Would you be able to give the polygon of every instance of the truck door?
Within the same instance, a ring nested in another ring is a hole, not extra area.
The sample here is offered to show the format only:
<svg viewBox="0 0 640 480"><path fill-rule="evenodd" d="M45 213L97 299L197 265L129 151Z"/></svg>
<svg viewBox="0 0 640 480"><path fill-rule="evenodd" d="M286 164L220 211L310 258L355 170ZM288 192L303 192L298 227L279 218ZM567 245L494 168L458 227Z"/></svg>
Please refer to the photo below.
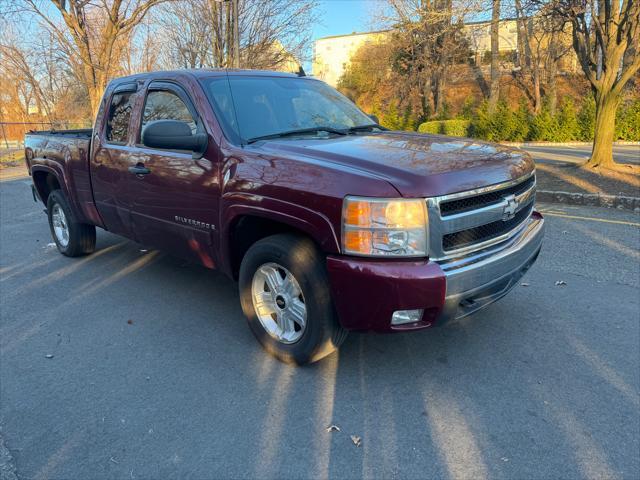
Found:
<svg viewBox="0 0 640 480"><path fill-rule="evenodd" d="M128 188L130 177L128 171L131 148L129 144L129 134L130 122L136 99L136 83L129 83L118 86L114 89L110 97L105 100L106 118L99 115L92 143L91 168L91 179L96 207L107 229L114 233L128 237L132 236L129 205Z"/></svg>
<svg viewBox="0 0 640 480"><path fill-rule="evenodd" d="M216 232L217 220L214 216L219 196L219 188L216 159L209 159L206 154L201 158L194 158L191 151L161 150L142 145L142 133L149 122L166 119L182 121L188 123L193 132L206 132L203 122L185 90L173 83L154 81L147 88L136 145L129 159L130 163L129 186L131 194L131 213L135 237L139 242L197 262L209 267L214 268L213 243ZM210 147L209 152L216 150Z"/></svg>

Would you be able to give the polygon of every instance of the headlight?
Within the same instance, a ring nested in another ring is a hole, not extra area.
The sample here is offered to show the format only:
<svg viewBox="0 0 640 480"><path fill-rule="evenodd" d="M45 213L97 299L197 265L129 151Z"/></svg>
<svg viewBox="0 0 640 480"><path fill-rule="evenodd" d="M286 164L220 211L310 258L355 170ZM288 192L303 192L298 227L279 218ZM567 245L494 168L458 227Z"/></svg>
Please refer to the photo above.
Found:
<svg viewBox="0 0 640 480"><path fill-rule="evenodd" d="M426 203L424 199L374 199L359 197L346 197L343 205L342 240L343 252L348 254L372 256L388 256L421 257L427 255L427 218Z"/></svg>

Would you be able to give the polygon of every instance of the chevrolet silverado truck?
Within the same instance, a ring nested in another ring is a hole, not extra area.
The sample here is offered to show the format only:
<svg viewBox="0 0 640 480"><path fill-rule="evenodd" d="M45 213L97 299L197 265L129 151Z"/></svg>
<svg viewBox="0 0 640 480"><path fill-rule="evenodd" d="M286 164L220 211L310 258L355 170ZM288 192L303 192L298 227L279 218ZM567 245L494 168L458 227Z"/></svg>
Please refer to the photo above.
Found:
<svg viewBox="0 0 640 480"><path fill-rule="evenodd" d="M219 70L191 70L146 73L113 80L104 93L93 129L31 132L26 136L25 157L33 183L34 199L45 204L52 236L61 254L72 257L93 253L97 227L222 272L238 282L241 307L251 329L264 348L283 361L301 364L317 361L338 348L349 331L404 332L431 327L472 314L508 293L538 257L543 237L543 217L534 209L536 178L532 157L518 149L467 139L386 130L333 88L311 77L270 72Z"/></svg>

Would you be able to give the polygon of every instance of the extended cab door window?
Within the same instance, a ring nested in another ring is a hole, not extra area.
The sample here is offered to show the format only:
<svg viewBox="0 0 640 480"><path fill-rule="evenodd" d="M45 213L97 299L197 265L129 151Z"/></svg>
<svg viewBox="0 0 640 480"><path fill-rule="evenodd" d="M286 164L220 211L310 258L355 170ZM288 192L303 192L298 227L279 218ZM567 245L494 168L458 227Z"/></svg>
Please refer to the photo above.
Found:
<svg viewBox="0 0 640 480"><path fill-rule="evenodd" d="M128 139L128 132L129 124L134 104L135 92L131 91L115 92L111 99L106 126L105 135L106 141L110 143L121 144L126 144Z"/></svg>
<svg viewBox="0 0 640 480"><path fill-rule="evenodd" d="M171 91L161 90L153 90L148 93L145 104L142 120L140 134L140 140L142 137L142 133L149 122L160 120L178 120L187 123L190 127L193 134L197 133L197 124L194 117L185 103L180 97Z"/></svg>

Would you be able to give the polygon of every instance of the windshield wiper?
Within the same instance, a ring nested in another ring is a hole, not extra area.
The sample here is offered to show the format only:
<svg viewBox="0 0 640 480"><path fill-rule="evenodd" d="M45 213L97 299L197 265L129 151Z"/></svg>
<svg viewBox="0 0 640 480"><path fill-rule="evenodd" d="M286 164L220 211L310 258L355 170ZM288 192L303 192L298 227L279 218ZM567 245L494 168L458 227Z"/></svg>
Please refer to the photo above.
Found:
<svg viewBox="0 0 640 480"><path fill-rule="evenodd" d="M267 135L259 136L247 139L246 143L249 144L262 140L281 138L285 137L298 135L310 133L315 133L324 132L342 135L348 134L343 130L337 129L330 127L313 127L311 128L299 129L276 133Z"/></svg>
<svg viewBox="0 0 640 480"><path fill-rule="evenodd" d="M382 131L387 130L387 129L378 124L369 124L367 125L363 125L352 127L351 127L345 131L348 133L354 133L363 131L367 132L371 132L375 129L381 130Z"/></svg>

